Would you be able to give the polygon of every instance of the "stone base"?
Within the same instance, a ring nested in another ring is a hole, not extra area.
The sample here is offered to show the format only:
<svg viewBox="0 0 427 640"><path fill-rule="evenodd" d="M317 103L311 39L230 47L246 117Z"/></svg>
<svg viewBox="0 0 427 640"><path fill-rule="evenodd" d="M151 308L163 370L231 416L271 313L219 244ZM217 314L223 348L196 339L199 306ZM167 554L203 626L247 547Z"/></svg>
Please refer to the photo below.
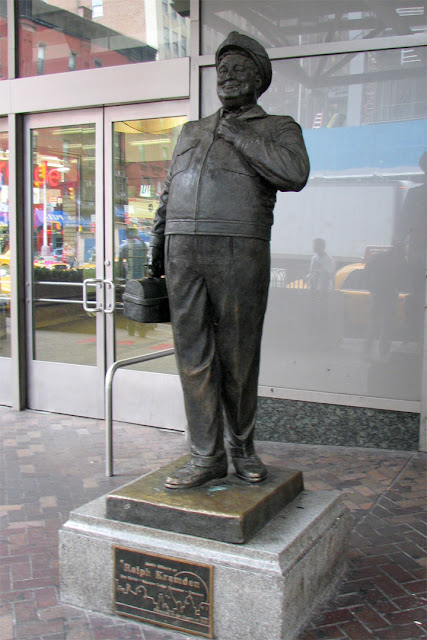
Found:
<svg viewBox="0 0 427 640"><path fill-rule="evenodd" d="M213 566L213 637L217 640L294 640L318 605L331 594L344 568L350 524L350 517L337 492L318 492L302 493L246 544L237 545L115 521L106 518L106 496L89 503L71 513L70 518L60 530L60 568L61 598L62 602L109 614L115 613L114 564L114 546L194 563Z"/></svg>

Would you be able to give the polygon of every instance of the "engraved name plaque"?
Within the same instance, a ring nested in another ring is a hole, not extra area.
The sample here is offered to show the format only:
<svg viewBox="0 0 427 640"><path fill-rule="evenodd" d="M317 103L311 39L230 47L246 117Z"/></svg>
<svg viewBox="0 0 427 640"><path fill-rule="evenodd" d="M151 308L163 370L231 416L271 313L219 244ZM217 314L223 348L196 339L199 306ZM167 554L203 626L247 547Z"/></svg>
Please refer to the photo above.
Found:
<svg viewBox="0 0 427 640"><path fill-rule="evenodd" d="M115 610L117 614L138 619L142 621L210 638L214 637L212 619L213 567L186 561L115 546L114 550L115 566L114 594Z"/></svg>

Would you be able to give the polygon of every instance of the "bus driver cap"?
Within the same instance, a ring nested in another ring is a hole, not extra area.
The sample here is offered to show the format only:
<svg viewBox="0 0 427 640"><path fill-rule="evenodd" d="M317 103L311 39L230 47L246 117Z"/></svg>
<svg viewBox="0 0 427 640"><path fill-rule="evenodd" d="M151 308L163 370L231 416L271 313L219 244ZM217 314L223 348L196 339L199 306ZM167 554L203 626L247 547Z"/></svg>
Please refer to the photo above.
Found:
<svg viewBox="0 0 427 640"><path fill-rule="evenodd" d="M248 36L241 34L236 31L232 31L217 49L215 56L215 61L217 69L223 55L229 50L241 49L256 65L261 75L263 83L259 91L259 95L265 92L271 84L272 76L272 69L271 62L265 49L258 41Z"/></svg>

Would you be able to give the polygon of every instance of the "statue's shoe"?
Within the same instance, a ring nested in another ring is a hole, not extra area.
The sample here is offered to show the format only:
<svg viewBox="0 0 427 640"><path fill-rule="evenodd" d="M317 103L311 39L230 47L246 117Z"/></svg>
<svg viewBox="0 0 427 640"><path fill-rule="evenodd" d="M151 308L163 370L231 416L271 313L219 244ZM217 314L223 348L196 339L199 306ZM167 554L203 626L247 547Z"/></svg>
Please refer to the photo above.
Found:
<svg viewBox="0 0 427 640"><path fill-rule="evenodd" d="M188 464L177 470L173 476L168 476L165 481L165 488L170 489L188 489L194 487L200 486L212 480L227 477L227 464L205 467L197 466L190 462Z"/></svg>
<svg viewBox="0 0 427 640"><path fill-rule="evenodd" d="M259 483L266 479L267 475L267 468L256 454L253 454L246 457L233 457L232 460L238 477L250 483Z"/></svg>

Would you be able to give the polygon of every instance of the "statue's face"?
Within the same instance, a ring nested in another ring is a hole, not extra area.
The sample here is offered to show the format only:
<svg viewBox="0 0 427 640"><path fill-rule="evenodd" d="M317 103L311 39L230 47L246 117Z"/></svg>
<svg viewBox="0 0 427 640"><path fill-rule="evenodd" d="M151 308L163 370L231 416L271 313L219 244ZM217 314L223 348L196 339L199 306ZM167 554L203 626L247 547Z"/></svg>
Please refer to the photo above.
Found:
<svg viewBox="0 0 427 640"><path fill-rule="evenodd" d="M251 104L256 104L257 100L257 92L262 84L262 80L254 62L245 56L237 53L231 53L222 58L217 70L217 94L224 107L235 108Z"/></svg>

